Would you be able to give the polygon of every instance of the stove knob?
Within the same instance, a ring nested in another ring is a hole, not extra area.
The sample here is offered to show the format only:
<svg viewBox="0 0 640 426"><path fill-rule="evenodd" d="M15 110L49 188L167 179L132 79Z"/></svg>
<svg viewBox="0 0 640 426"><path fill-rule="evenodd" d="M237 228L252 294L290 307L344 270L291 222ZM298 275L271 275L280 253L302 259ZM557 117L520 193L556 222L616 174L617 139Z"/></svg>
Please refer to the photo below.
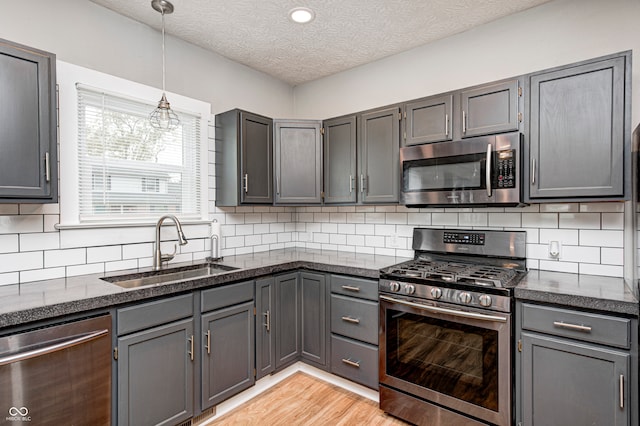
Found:
<svg viewBox="0 0 640 426"><path fill-rule="evenodd" d="M397 282L390 282L389 285L391 291L394 292L398 292L400 289L400 284Z"/></svg>
<svg viewBox="0 0 640 426"><path fill-rule="evenodd" d="M460 302L466 304L470 303L472 299L471 294L467 292L461 292L458 297Z"/></svg>
<svg viewBox="0 0 640 426"><path fill-rule="evenodd" d="M431 296L435 299L440 299L442 296L442 291L440 288L434 287L432 287L430 292Z"/></svg>
<svg viewBox="0 0 640 426"><path fill-rule="evenodd" d="M492 300L490 296L485 294L486 295L481 295L479 298L479 304L484 307L488 307L491 306L492 302Z"/></svg>
<svg viewBox="0 0 640 426"><path fill-rule="evenodd" d="M404 288L405 293L408 294L414 294L415 292L415 286L411 284L406 284Z"/></svg>

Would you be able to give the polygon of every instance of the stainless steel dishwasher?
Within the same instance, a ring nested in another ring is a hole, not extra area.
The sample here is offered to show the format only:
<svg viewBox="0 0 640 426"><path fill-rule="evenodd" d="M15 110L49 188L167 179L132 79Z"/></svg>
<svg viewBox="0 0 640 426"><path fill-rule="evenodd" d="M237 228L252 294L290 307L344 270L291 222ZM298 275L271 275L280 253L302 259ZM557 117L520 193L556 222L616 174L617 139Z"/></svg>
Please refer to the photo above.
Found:
<svg viewBox="0 0 640 426"><path fill-rule="evenodd" d="M101 316L37 329L0 338L0 424L64 425L110 425L111 418L111 315Z"/></svg>

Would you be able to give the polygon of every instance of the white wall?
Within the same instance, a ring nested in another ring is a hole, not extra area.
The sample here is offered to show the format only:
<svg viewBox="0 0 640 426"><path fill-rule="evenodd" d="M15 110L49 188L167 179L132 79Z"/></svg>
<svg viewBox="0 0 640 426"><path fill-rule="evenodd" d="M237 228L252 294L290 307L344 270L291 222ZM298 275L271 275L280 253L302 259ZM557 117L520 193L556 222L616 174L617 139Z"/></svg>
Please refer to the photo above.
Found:
<svg viewBox="0 0 640 426"><path fill-rule="evenodd" d="M87 0L0 0L0 37L12 41L55 53L60 60L144 84L161 88L162 83L161 64L161 33L148 26L110 11ZM286 83L168 35L166 39L166 90L210 103L214 114L238 107L257 113L277 117L292 117L292 88Z"/></svg>
<svg viewBox="0 0 640 426"><path fill-rule="evenodd" d="M553 0L540 6L481 26L458 35L331 76L298 86L294 90L294 108L297 117L323 119L497 80L621 51L632 49L636 55L640 54L639 22L640 18L640 0ZM633 105L640 103L640 84L633 85ZM640 111L634 109L632 123L640 121ZM633 73L634 84L638 79L640 67L635 67Z"/></svg>

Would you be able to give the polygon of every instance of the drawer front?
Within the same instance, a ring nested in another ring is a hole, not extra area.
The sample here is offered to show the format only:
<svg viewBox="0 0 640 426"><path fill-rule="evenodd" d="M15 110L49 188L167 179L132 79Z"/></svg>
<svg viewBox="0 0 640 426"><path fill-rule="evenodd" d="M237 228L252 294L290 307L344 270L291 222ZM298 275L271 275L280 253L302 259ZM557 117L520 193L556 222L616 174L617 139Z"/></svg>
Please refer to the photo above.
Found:
<svg viewBox="0 0 640 426"><path fill-rule="evenodd" d="M237 304L251 300L254 298L254 281L248 281L239 283L222 286L205 290L202 291L201 300L201 312L205 312Z"/></svg>
<svg viewBox="0 0 640 426"><path fill-rule="evenodd" d="M117 335L122 335L182 319L193 315L193 297L191 293L185 295L177 296L146 303L134 306L118 309L117 314Z"/></svg>
<svg viewBox="0 0 640 426"><path fill-rule="evenodd" d="M337 275L331 275L331 292L334 293L377 301L378 299L378 281Z"/></svg>
<svg viewBox="0 0 640 426"><path fill-rule="evenodd" d="M379 303L331 294L331 332L360 340L376 345L378 344L378 304Z"/></svg>
<svg viewBox="0 0 640 426"><path fill-rule="evenodd" d="M530 330L591 342L622 348L629 348L630 344L631 320L624 318L569 310L552 307L527 304L523 304L522 321L522 329Z"/></svg>
<svg viewBox="0 0 640 426"><path fill-rule="evenodd" d="M378 347L333 335L331 337L331 367L332 373L342 376L348 379L374 389L378 389Z"/></svg>

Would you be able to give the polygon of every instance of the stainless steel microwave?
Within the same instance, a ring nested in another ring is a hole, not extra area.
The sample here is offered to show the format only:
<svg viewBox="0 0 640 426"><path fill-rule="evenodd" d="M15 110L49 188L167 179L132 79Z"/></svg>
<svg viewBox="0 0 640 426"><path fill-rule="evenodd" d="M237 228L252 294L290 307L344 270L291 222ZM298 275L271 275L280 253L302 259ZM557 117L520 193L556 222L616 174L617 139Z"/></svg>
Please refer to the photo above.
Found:
<svg viewBox="0 0 640 426"><path fill-rule="evenodd" d="M409 207L440 206L458 207L473 206L522 206L522 135L517 132L452 141L404 147L400 149L400 157L402 174L401 185L401 202Z"/></svg>

